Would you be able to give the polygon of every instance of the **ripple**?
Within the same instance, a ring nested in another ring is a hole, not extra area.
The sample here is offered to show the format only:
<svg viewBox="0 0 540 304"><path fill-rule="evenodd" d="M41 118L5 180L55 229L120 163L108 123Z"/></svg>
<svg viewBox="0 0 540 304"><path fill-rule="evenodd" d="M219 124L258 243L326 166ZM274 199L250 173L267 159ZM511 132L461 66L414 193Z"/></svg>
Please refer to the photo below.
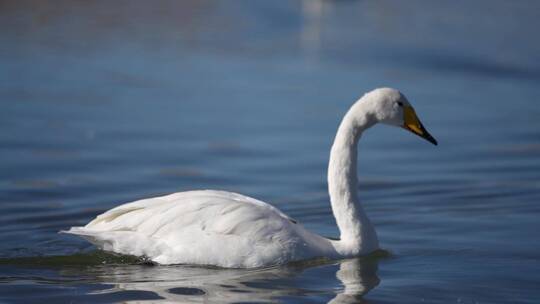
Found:
<svg viewBox="0 0 540 304"><path fill-rule="evenodd" d="M177 287L166 290L170 293L180 295L195 295L199 296L207 294L206 293L204 290L196 288L184 287Z"/></svg>

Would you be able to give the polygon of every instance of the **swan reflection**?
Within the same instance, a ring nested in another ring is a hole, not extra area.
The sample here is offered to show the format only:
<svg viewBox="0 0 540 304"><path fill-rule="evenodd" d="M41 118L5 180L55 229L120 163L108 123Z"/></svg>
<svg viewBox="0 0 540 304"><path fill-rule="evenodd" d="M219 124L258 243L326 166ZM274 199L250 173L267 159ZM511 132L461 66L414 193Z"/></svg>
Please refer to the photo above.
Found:
<svg viewBox="0 0 540 304"><path fill-rule="evenodd" d="M250 270L240 269L223 269L182 266L149 266L135 265L103 266L95 268L89 273L86 269L86 275L91 275L95 280L113 286L98 293L111 293L125 291L143 291L155 293L157 298L163 298L154 300L144 300L144 303L154 303L173 302L177 303L210 302L274 302L282 297L309 296L310 294L318 296L336 294L328 303L358 303L362 296L378 285L379 281L376 273L378 263L376 258L355 258L331 263L327 261L315 261L296 263L280 267ZM336 278L336 288L321 290L321 281L330 282Z"/></svg>
<svg viewBox="0 0 540 304"><path fill-rule="evenodd" d="M362 296L378 285L380 281L376 274L378 263L374 260L371 261L367 260L363 261L357 258L358 259L351 259L342 261L339 269L336 274L336 276L341 282L343 286L343 290L336 295L329 303L358 303Z"/></svg>

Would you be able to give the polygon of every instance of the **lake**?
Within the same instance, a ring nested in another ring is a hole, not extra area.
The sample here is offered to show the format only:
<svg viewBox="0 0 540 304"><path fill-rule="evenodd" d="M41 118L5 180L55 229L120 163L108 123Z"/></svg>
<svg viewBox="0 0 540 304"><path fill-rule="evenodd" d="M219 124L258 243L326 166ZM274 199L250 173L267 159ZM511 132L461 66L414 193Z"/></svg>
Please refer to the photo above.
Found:
<svg viewBox="0 0 540 304"><path fill-rule="evenodd" d="M0 303L69 303L214 302L239 303L538 303L540 299L540 124L540 4L535 1L302 1L126 1L1 1L0 16ZM264 269L241 270L186 266L153 266L142 260L100 252L83 240L57 231L84 224L114 206L137 199L193 189L221 189L242 193L273 204L309 229L329 237L339 237L327 194L326 174L329 152L338 124L350 105L367 91L383 85L398 88L408 97L428 130L440 142L437 147L399 129L381 126L368 130L359 143L359 196L378 232L382 250L370 256L340 261L317 260Z"/></svg>

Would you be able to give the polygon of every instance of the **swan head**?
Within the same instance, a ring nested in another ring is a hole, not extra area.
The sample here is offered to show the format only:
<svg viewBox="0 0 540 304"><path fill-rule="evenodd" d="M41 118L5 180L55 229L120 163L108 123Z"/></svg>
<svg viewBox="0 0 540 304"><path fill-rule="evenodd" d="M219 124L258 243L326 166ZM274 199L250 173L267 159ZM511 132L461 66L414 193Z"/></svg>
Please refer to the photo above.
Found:
<svg viewBox="0 0 540 304"><path fill-rule="evenodd" d="M404 95L398 90L390 88L378 88L368 93L361 98L362 102L367 106L372 117L377 122L389 125L400 127L421 137L435 145L437 145L437 141L426 129L420 121L413 107Z"/></svg>

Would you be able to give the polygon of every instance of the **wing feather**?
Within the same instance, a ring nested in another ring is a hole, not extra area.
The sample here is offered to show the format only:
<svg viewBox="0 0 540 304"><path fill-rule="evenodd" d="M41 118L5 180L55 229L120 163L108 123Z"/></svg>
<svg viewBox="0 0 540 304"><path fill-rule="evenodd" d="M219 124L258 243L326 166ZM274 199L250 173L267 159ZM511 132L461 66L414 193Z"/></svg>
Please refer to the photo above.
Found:
<svg viewBox="0 0 540 304"><path fill-rule="evenodd" d="M256 199L230 192L207 190L174 193L170 195L136 201L119 206L99 215L84 227L72 227L67 233L80 235L103 249L125 254L144 255L159 263L169 264L174 263L206 264L219 265L227 267L243 267L258 264L276 264L287 259L286 255L294 254L293 249L288 251L283 248L293 248L293 244L298 238L296 229L302 229L293 224L291 219L272 206Z"/></svg>

